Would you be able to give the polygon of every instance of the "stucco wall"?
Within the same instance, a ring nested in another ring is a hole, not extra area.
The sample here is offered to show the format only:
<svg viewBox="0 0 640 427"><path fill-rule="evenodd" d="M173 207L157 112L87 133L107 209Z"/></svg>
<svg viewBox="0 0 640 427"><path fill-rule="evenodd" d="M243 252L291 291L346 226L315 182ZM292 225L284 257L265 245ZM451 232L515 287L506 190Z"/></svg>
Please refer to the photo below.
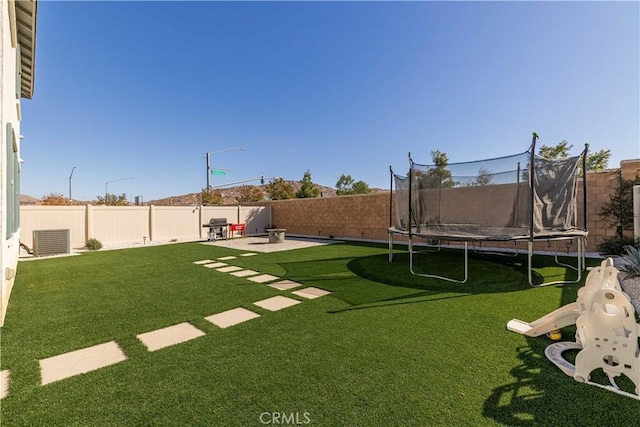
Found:
<svg viewBox="0 0 640 427"><path fill-rule="evenodd" d="M0 3L0 81L1 85L0 130L0 240L2 244L0 248L0 327L3 323L10 294L13 286L19 255L19 232L15 233L7 238L8 213L12 210L8 207L7 193L9 184L6 174L8 165L7 148L16 145L18 158L20 154L20 98L16 96L16 87L17 79L16 68L18 59L16 46L12 45L12 32L15 40L17 32L15 17L13 13L14 3L3 0ZM8 139L8 125L12 126L16 141ZM14 21L10 23L10 15L13 16Z"/></svg>

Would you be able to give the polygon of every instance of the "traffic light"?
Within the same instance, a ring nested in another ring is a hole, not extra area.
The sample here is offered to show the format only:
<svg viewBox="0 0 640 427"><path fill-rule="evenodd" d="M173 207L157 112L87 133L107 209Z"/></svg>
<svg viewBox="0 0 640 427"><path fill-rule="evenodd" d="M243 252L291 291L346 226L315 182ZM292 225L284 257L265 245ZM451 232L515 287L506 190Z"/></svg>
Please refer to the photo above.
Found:
<svg viewBox="0 0 640 427"><path fill-rule="evenodd" d="M261 176L260 179L261 184L264 184L264 176Z"/></svg>

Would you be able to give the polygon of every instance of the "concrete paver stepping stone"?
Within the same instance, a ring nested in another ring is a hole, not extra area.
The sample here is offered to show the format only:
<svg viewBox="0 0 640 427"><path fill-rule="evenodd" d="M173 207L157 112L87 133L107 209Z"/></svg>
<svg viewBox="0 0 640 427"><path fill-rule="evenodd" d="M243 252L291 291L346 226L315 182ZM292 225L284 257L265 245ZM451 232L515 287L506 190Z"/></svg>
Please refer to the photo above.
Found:
<svg viewBox="0 0 640 427"><path fill-rule="evenodd" d="M126 355L115 341L105 343L66 353L40 360L41 379L42 385L44 385L70 377L95 370L121 362L127 359Z"/></svg>
<svg viewBox="0 0 640 427"><path fill-rule="evenodd" d="M205 335L205 332L186 322L176 325L141 334L137 335L137 338L147 347L148 351L155 351L170 346L191 340L199 337Z"/></svg>
<svg viewBox="0 0 640 427"><path fill-rule="evenodd" d="M5 397L9 394L9 386L10 370L6 369L8 370L4 370L0 371L0 399L4 398Z"/></svg>
<svg viewBox="0 0 640 427"><path fill-rule="evenodd" d="M225 328L256 318L261 316L259 314L244 308L239 307L239 308L234 309L219 313L211 316L205 317L206 320L221 328Z"/></svg>
<svg viewBox="0 0 640 427"><path fill-rule="evenodd" d="M331 293L331 292L321 289L313 287L308 287L303 289L291 292L301 297L309 299L313 299L318 298Z"/></svg>
<svg viewBox="0 0 640 427"><path fill-rule="evenodd" d="M247 279L257 283L263 283L275 280L277 280L279 277L267 274L262 274L262 275L251 277Z"/></svg>
<svg viewBox="0 0 640 427"><path fill-rule="evenodd" d="M259 274L257 271L251 270L243 270L241 271L231 272L230 274L237 277L245 277L254 275Z"/></svg>
<svg viewBox="0 0 640 427"><path fill-rule="evenodd" d="M217 271L227 273L227 272L231 272L240 270L244 269L242 267L234 266L228 266L226 267L218 268Z"/></svg>
<svg viewBox="0 0 640 427"><path fill-rule="evenodd" d="M236 259L236 256L224 256L226 257L222 257L216 258L221 261L225 261L229 260Z"/></svg>
<svg viewBox="0 0 640 427"><path fill-rule="evenodd" d="M207 259L205 260L195 261L192 263L200 265L205 264L206 264L214 262L214 260Z"/></svg>
<svg viewBox="0 0 640 427"><path fill-rule="evenodd" d="M283 280L278 282L277 282L267 285L269 286L276 289L281 290L288 290L297 287L302 286L301 284L290 280Z"/></svg>
<svg viewBox="0 0 640 427"><path fill-rule="evenodd" d="M209 264L205 264L204 267L209 268L219 268L225 266L229 265L228 264L221 262L216 262Z"/></svg>
<svg viewBox="0 0 640 427"><path fill-rule="evenodd" d="M250 252L252 253L244 253L239 255L245 257L254 256L258 254L256 253Z"/></svg>
<svg viewBox="0 0 640 427"><path fill-rule="evenodd" d="M282 296L275 296L270 298L256 302L253 304L270 311L276 311L298 304L302 301Z"/></svg>

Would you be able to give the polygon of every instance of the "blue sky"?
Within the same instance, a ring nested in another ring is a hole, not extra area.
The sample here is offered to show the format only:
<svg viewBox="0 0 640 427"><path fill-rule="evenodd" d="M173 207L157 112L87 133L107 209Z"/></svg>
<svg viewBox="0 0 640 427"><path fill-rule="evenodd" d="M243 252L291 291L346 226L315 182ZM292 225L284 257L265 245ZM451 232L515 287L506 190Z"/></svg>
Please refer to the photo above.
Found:
<svg viewBox="0 0 640 427"><path fill-rule="evenodd" d="M41 1L38 7L35 92L33 99L23 101L21 192L39 198L54 192L68 196L69 177L73 167L72 196L87 201L104 194L107 181L109 193L142 196L145 201L199 191L206 186L206 153L241 147L211 156L211 167L230 170L226 176L211 176L211 186L262 176L299 180L308 169L315 183L333 187L342 172L380 189L389 187L389 167L406 172L408 151L418 163L430 163L430 150L445 151L452 163L521 153L527 149L534 131L540 135L539 144L554 145L566 139L577 154L587 142L593 150L611 149L610 167L618 167L620 161L640 157L640 4L634 2L77 2Z"/></svg>

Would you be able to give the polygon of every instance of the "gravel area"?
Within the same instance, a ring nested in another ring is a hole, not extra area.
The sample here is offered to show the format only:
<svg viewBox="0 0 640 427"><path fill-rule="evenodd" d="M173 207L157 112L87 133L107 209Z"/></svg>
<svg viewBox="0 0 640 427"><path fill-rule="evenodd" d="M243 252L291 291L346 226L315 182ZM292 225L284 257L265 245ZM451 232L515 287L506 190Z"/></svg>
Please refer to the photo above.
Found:
<svg viewBox="0 0 640 427"><path fill-rule="evenodd" d="M640 276L636 276L634 277L623 271L618 272L618 279L622 289L629 297L632 304L636 312L636 315L640 315ZM614 266L620 270L623 267L624 263L620 257L612 257Z"/></svg>
<svg viewBox="0 0 640 427"><path fill-rule="evenodd" d="M640 277L627 277L626 273L621 272L618 276L621 286L622 290L628 295L633 306L636 312L636 315L640 315Z"/></svg>

